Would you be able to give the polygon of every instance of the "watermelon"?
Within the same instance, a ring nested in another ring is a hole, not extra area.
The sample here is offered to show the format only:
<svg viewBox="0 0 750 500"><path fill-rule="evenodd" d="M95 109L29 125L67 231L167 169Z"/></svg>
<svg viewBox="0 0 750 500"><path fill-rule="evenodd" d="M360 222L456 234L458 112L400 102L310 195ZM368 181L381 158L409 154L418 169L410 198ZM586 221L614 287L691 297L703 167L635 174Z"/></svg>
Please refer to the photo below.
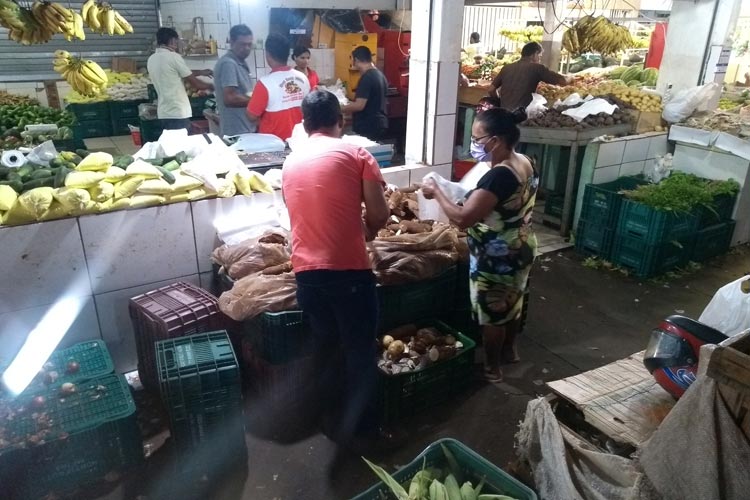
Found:
<svg viewBox="0 0 750 500"><path fill-rule="evenodd" d="M618 66L611 71L608 76L610 79L615 80L621 79L622 74L628 69L627 67L623 66Z"/></svg>
<svg viewBox="0 0 750 500"><path fill-rule="evenodd" d="M655 86L658 79L658 70L654 68L648 68L643 71L639 80L644 83L645 86Z"/></svg>
<svg viewBox="0 0 750 500"><path fill-rule="evenodd" d="M636 67L631 66L622 74L620 78L627 83L634 81L640 81L640 77L642 72L642 70Z"/></svg>

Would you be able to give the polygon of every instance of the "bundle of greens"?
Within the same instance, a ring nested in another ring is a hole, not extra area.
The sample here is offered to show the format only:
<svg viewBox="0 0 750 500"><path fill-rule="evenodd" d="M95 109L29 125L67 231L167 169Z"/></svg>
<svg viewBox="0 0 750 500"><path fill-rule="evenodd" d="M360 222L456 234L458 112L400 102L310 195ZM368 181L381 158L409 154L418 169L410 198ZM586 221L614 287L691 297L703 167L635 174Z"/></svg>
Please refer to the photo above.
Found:
<svg viewBox="0 0 750 500"><path fill-rule="evenodd" d="M734 196L739 192L740 186L738 182L732 179L724 181L707 180L691 174L680 172L673 172L671 175L657 184L650 184L639 186L634 190L622 192L625 197L656 209L661 210L685 213L689 213L701 207L714 211L716 198L722 196Z"/></svg>

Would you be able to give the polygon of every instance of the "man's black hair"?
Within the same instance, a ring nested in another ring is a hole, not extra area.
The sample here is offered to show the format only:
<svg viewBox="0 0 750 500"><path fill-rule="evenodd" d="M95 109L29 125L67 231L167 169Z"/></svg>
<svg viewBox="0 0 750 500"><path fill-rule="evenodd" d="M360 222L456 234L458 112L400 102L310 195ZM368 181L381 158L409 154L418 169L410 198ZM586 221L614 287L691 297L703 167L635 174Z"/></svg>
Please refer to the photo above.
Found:
<svg viewBox="0 0 750 500"><path fill-rule="evenodd" d="M274 33L269 35L265 43L265 50L276 62L283 63L289 59L290 49L290 44L288 39L282 35Z"/></svg>
<svg viewBox="0 0 750 500"><path fill-rule="evenodd" d="M337 97L333 93L323 90L314 90L305 97L301 105L305 129L310 133L323 129L335 126L341 118L342 114L340 104Z"/></svg>
<svg viewBox="0 0 750 500"><path fill-rule="evenodd" d="M360 62L367 63L372 62L372 54L369 48L364 46L358 46L352 53L352 58Z"/></svg>
<svg viewBox="0 0 750 500"><path fill-rule="evenodd" d="M161 27L163 28L159 28L156 34L156 40L158 45L167 45L174 39L179 39L179 35L175 29L166 27Z"/></svg>

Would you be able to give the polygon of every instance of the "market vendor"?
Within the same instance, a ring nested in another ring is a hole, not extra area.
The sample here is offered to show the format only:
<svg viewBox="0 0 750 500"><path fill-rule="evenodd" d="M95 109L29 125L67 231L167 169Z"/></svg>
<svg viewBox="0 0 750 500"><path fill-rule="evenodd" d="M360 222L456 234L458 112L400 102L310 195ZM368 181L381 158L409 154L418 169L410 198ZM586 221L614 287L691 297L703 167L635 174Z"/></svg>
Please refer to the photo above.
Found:
<svg viewBox="0 0 750 500"><path fill-rule="evenodd" d="M185 82L197 90L214 90L213 84L199 79L199 76L213 76L213 71L209 69L193 71L188 68L181 55L177 53L179 37L176 31L171 28L160 28L156 33L157 45L155 53L148 58L147 67L149 75L158 95L157 106L157 114L163 129L190 129L190 119L192 115L192 108L185 87Z"/></svg>
<svg viewBox="0 0 750 500"><path fill-rule="evenodd" d="M382 139L385 135L388 127L386 91L388 86L386 78L373 62L371 50L363 45L355 49L352 53L353 64L361 75L355 94L355 101L343 107L344 114L352 113L353 117L352 129L355 133L375 141Z"/></svg>
<svg viewBox="0 0 750 500"><path fill-rule="evenodd" d="M271 72L259 80L248 103L247 112L250 120L258 124L258 132L275 135L284 141L291 137L294 126L302 121L301 102L310 91L309 79L302 73L286 65L290 54L290 45L287 38L278 34L270 34L266 41L265 46L266 59L270 68Z"/></svg>
<svg viewBox="0 0 750 500"><path fill-rule="evenodd" d="M536 42L530 42L523 47L520 60L502 67L500 73L496 76L488 90L490 96L497 96L498 90L502 107L508 110L514 110L520 107L526 108L532 101L532 93L536 92L537 87L540 82L556 85L564 85L569 82L568 78L550 70L540 63L543 52L542 46Z"/></svg>
<svg viewBox="0 0 750 500"><path fill-rule="evenodd" d="M295 67L294 69L303 73L307 76L310 85L310 89L313 90L319 85L320 81L318 74L311 68L309 66L311 54L310 49L302 46L298 46L294 48L292 55L292 59L295 63Z"/></svg>
<svg viewBox="0 0 750 500"><path fill-rule="evenodd" d="M258 124L250 120L246 110L248 105L253 87L250 70L246 63L246 59L252 52L254 40L252 31L245 25L235 25L229 31L230 49L226 54L219 59L214 69L214 81L216 89L216 101L220 119L221 135L229 136L255 132Z"/></svg>
<svg viewBox="0 0 750 500"><path fill-rule="evenodd" d="M386 224L389 214L384 195L384 181L376 160L363 148L342 141L343 118L337 96L329 92L317 90L309 94L302 103L305 130L310 136L303 152L293 151L282 166L282 188L291 223L292 241L292 262L298 287L297 296L299 305L311 324L321 408L333 412L331 429L336 431L333 438L346 447L357 442L388 439L378 428L373 405L377 379L376 350L378 307L376 284L366 246Z"/></svg>
<svg viewBox="0 0 750 500"><path fill-rule="evenodd" d="M477 183L477 188L470 192L462 205L455 204L431 179L422 186L424 197L437 200L452 223L467 229L470 254L470 295L474 316L482 328L485 363L484 377L490 382L502 381L501 363L518 361L516 342L521 325L521 315L528 276L536 254L537 241L531 225L531 218L540 179L531 159L513 151L521 136L517 124L527 119L523 109L511 112L501 108L492 108L478 114L472 126L471 153L476 160L489 162L492 167Z"/></svg>

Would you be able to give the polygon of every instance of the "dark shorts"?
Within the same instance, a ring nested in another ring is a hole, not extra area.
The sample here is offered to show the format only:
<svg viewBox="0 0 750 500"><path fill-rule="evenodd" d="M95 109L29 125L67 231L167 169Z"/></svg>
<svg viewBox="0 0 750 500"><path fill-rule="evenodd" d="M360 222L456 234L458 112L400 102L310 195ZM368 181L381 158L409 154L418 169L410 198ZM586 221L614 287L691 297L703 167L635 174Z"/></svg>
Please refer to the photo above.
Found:
<svg viewBox="0 0 750 500"><path fill-rule="evenodd" d="M186 118L187 119L162 119L160 120L163 130L172 130L185 129L189 132L191 128L191 123L190 119Z"/></svg>

